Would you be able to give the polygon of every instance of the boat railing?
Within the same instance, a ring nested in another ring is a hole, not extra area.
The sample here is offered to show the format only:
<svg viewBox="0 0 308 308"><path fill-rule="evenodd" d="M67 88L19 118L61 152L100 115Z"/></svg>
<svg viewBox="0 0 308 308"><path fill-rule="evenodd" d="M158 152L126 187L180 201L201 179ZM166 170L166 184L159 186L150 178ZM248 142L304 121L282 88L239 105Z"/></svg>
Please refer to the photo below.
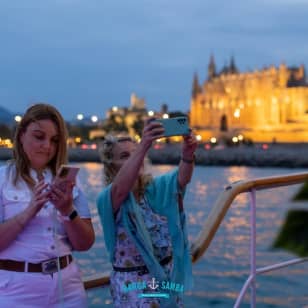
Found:
<svg viewBox="0 0 308 308"><path fill-rule="evenodd" d="M308 180L308 172L284 175L267 177L235 182L226 186L223 192L219 195L202 228L191 248L193 262L197 262L198 260L206 251L214 237L228 210L235 199L240 194L245 193L249 193L250 197L250 229L251 233L250 240L250 274L243 286L235 303L234 307L239 307L249 286L251 291L250 301L251 307L255 307L256 303L256 290L255 283L256 275L303 262L308 261L308 258L298 258L256 269L256 191L302 183ZM109 275L85 280L84 283L86 289L100 287L109 284Z"/></svg>

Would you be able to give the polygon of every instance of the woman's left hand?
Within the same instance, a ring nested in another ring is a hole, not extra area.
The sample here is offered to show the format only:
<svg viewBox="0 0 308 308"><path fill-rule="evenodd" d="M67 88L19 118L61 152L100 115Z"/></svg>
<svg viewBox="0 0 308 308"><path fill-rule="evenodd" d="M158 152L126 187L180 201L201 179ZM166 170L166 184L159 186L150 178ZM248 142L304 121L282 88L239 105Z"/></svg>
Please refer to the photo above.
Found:
<svg viewBox="0 0 308 308"><path fill-rule="evenodd" d="M189 135L187 135L183 136L183 141L184 139L182 150L182 157L188 159L193 159L194 154L196 150L198 144L195 136L191 131Z"/></svg>
<svg viewBox="0 0 308 308"><path fill-rule="evenodd" d="M69 220L67 222L61 221L64 225L69 240L74 250L81 251L88 250L92 245L95 239L95 235L92 223L90 218L82 218L78 215L73 221ZM57 210L59 211L61 216L66 216L66 217L72 213L74 209L73 206L73 195L72 191L75 184L72 181L64 180L59 184L53 184L51 188L50 195L50 202L52 202Z"/></svg>
<svg viewBox="0 0 308 308"><path fill-rule="evenodd" d="M61 183L61 187L56 185L53 185L50 192L50 200L61 214L61 215L66 216L70 214L72 212L73 208L73 197L72 192L74 184L70 181L64 181L62 182Z"/></svg>

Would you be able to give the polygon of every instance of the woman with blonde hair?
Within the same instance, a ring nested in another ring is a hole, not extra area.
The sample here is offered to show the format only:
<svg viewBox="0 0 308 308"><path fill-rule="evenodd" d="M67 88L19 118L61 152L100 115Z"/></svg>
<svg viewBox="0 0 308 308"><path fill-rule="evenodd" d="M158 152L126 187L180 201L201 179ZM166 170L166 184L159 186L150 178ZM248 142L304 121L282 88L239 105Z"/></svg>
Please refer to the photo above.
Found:
<svg viewBox="0 0 308 308"><path fill-rule="evenodd" d="M87 299L78 268L72 256L72 250L84 251L90 248L94 241L94 233L87 201L83 193L76 183L68 181L61 184L61 188L55 185L51 185L56 174L61 165L67 163L67 133L65 123L61 115L56 108L47 104L35 104L26 111L16 129L14 141L14 159L0 169L0 304L4 307L87 307Z"/></svg>
<svg viewBox="0 0 308 308"><path fill-rule="evenodd" d="M182 156L179 167L165 174L155 177L145 174L144 159L153 141L164 136L164 130L161 124L156 121L149 121L145 124L141 141L137 144L131 138L106 136L101 148L101 158L104 165L105 180L107 185L99 195L97 205L103 228L105 241L113 268L110 279L114 307L176 307L182 305L182 293L192 287L191 259L188 245L184 210L182 200L186 186L190 181L194 166L194 154L197 144L195 136L191 133L183 137ZM173 285L172 291L168 286Z"/></svg>

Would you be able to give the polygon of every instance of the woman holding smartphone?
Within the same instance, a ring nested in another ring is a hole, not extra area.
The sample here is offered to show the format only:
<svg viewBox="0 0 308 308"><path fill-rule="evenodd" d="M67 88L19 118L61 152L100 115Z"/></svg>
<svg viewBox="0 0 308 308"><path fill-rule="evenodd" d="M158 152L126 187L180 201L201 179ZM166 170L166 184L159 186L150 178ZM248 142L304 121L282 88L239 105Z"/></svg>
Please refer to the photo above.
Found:
<svg viewBox="0 0 308 308"><path fill-rule="evenodd" d="M67 133L65 123L61 115L53 106L46 104L35 104L26 111L16 129L14 141L14 159L0 169L0 304L4 307L87 307L86 295L78 268L72 256L72 250L84 251L90 248L94 241L94 233L87 201L83 193L74 181L68 180L60 188L51 184L60 166L67 162Z"/></svg>
<svg viewBox="0 0 308 308"><path fill-rule="evenodd" d="M178 168L155 178L145 173L144 166L144 159L153 141L164 136L164 129L161 123L150 119L144 127L141 142L137 144L127 137L106 137L102 144L101 153L107 187L100 194L97 202L99 213L103 227L106 246L109 252L113 270L110 277L111 293L115 307L182 307L182 298L183 292L189 290L192 285L191 258L188 245L184 210L182 201L186 186L190 181L194 167L194 155L197 145L196 138L192 133L183 137L182 158Z"/></svg>

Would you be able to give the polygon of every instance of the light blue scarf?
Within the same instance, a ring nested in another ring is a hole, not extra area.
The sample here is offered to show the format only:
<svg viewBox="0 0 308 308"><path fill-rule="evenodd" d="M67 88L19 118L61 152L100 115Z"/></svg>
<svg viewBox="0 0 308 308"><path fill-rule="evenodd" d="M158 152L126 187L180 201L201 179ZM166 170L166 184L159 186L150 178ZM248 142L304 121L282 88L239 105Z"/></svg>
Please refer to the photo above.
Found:
<svg viewBox="0 0 308 308"><path fill-rule="evenodd" d="M178 175L178 167L173 171L155 178L153 182L148 185L145 192L145 196L153 210L157 213L167 217L168 223L168 227L171 238L173 255L173 269L169 278L163 268L155 257L150 236L147 230L142 217L139 206L136 202L131 192L121 207L123 223L124 227L135 243L148 269L153 276L161 281L170 281L184 285L184 291L192 289L192 273L191 256L189 250L185 218L184 212L180 212L178 206L178 195L180 192L177 179ZM116 239L116 229L113 212L111 198L111 185L108 185L100 194L97 201L98 211L104 231L104 237L107 249L110 255L110 261L113 262Z"/></svg>

